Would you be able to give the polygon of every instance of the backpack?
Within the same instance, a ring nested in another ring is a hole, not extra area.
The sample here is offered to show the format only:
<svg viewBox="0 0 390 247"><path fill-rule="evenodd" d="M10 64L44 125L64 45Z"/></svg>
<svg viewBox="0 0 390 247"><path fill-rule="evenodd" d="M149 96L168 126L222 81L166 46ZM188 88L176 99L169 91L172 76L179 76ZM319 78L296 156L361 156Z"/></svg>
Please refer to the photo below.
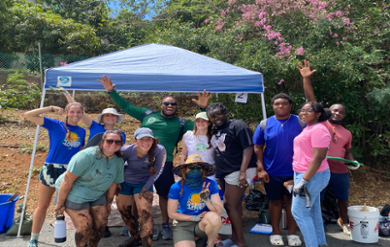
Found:
<svg viewBox="0 0 390 247"><path fill-rule="evenodd" d="M179 117L177 118L179 118L180 126L180 132L177 140L175 146L176 144L176 153L178 153L178 149L177 145L180 139L180 138L184 133L184 128L185 122L183 118ZM142 117L141 122L142 122L145 117L153 113L158 112L150 109L145 112L144 113Z"/></svg>
<svg viewBox="0 0 390 247"><path fill-rule="evenodd" d="M260 128L264 131L265 131L267 122L267 119L263 120L260 122ZM298 121L300 125L302 128L302 130L305 126L305 124L298 116Z"/></svg>

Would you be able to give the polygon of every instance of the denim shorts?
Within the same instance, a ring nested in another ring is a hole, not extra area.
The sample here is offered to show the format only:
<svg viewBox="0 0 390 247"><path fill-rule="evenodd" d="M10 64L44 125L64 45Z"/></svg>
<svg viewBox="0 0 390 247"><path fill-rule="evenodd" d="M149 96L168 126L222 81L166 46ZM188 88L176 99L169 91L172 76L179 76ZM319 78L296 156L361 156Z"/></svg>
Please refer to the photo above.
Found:
<svg viewBox="0 0 390 247"><path fill-rule="evenodd" d="M56 164L45 163L42 167L41 171L38 177L39 180L43 185L55 188L55 183L58 177L68 170L67 169L68 165L64 165Z"/></svg>
<svg viewBox="0 0 390 247"><path fill-rule="evenodd" d="M121 194L126 195L130 195L139 194L144 186L145 184L146 183L136 184L129 183L125 181L122 183L121 184L122 190L118 189L118 193ZM152 185L149 189L149 191L153 192L153 187Z"/></svg>
<svg viewBox="0 0 390 247"><path fill-rule="evenodd" d="M264 183L264 187L266 191L267 197L270 200L283 200L283 196L285 195L289 198L292 198L292 193L289 193L288 191L283 184L287 181L293 180L293 176L275 176L269 175L269 183Z"/></svg>
<svg viewBox="0 0 390 247"><path fill-rule="evenodd" d="M346 173L331 173L331 175L328 187L330 186L332 189L334 193L337 200L344 201L348 201L349 195L350 182L349 178L349 174L348 172ZM321 202L324 201L325 197L325 193L327 188L325 188L321 193Z"/></svg>

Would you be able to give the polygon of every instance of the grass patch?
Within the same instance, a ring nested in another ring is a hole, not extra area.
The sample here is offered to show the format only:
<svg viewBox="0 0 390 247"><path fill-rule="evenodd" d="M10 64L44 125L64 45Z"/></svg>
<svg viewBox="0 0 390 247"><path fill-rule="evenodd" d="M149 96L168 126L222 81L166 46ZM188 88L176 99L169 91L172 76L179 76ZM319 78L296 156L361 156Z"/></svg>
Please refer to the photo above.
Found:
<svg viewBox="0 0 390 247"><path fill-rule="evenodd" d="M19 147L19 153L26 153L31 154L33 150L34 145L33 144L21 143ZM47 152L48 150L47 146L43 144L38 144L36 148L36 151Z"/></svg>

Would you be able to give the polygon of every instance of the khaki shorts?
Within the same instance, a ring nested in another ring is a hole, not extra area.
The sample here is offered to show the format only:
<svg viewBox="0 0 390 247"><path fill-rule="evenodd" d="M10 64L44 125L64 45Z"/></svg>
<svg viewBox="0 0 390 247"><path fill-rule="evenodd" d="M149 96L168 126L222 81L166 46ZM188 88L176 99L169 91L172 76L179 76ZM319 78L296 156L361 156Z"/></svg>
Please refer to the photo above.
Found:
<svg viewBox="0 0 390 247"><path fill-rule="evenodd" d="M199 222L187 221L178 221L177 225L173 228L173 238L174 244L175 244L181 241L195 241L195 237L207 237L206 233L199 229Z"/></svg>

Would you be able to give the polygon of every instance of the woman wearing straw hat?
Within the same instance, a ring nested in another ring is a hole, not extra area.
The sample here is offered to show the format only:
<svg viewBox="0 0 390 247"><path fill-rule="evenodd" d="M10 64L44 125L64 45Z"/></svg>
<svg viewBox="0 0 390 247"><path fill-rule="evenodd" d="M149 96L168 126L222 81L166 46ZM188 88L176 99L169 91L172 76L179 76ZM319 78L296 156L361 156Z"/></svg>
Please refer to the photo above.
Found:
<svg viewBox="0 0 390 247"><path fill-rule="evenodd" d="M195 119L195 123L194 130L188 131L183 135L182 142L182 146L181 163L184 164L187 157L193 154L199 154L205 162L210 163L208 164L215 165L214 156L214 148L211 144L212 128L211 123L208 118L206 112L201 112L196 115ZM215 180L215 175L207 177L212 180Z"/></svg>
<svg viewBox="0 0 390 247"><path fill-rule="evenodd" d="M112 130L116 129L115 125L123 121L124 117L124 114L119 114L115 108L105 108L97 117L97 121L94 121L88 114L84 113L81 119L84 124L89 128L90 132L89 136L88 141L97 134L105 132L107 130ZM57 87L55 88L51 87L52 90L65 95L69 103L75 102L75 101L65 88L61 87ZM123 136L123 143L127 142L126 141L126 136L123 131L119 130Z"/></svg>
<svg viewBox="0 0 390 247"><path fill-rule="evenodd" d="M220 217L222 210L222 204L218 192L218 187L216 182L207 178L215 173L215 167L203 161L199 154L193 154L188 157L185 163L174 168L173 171L177 176L181 177L181 180L172 185L168 197L168 211L169 217L179 221L173 231L173 238L175 247L195 246L195 237L208 237L208 247L214 246L214 242L222 225Z"/></svg>

